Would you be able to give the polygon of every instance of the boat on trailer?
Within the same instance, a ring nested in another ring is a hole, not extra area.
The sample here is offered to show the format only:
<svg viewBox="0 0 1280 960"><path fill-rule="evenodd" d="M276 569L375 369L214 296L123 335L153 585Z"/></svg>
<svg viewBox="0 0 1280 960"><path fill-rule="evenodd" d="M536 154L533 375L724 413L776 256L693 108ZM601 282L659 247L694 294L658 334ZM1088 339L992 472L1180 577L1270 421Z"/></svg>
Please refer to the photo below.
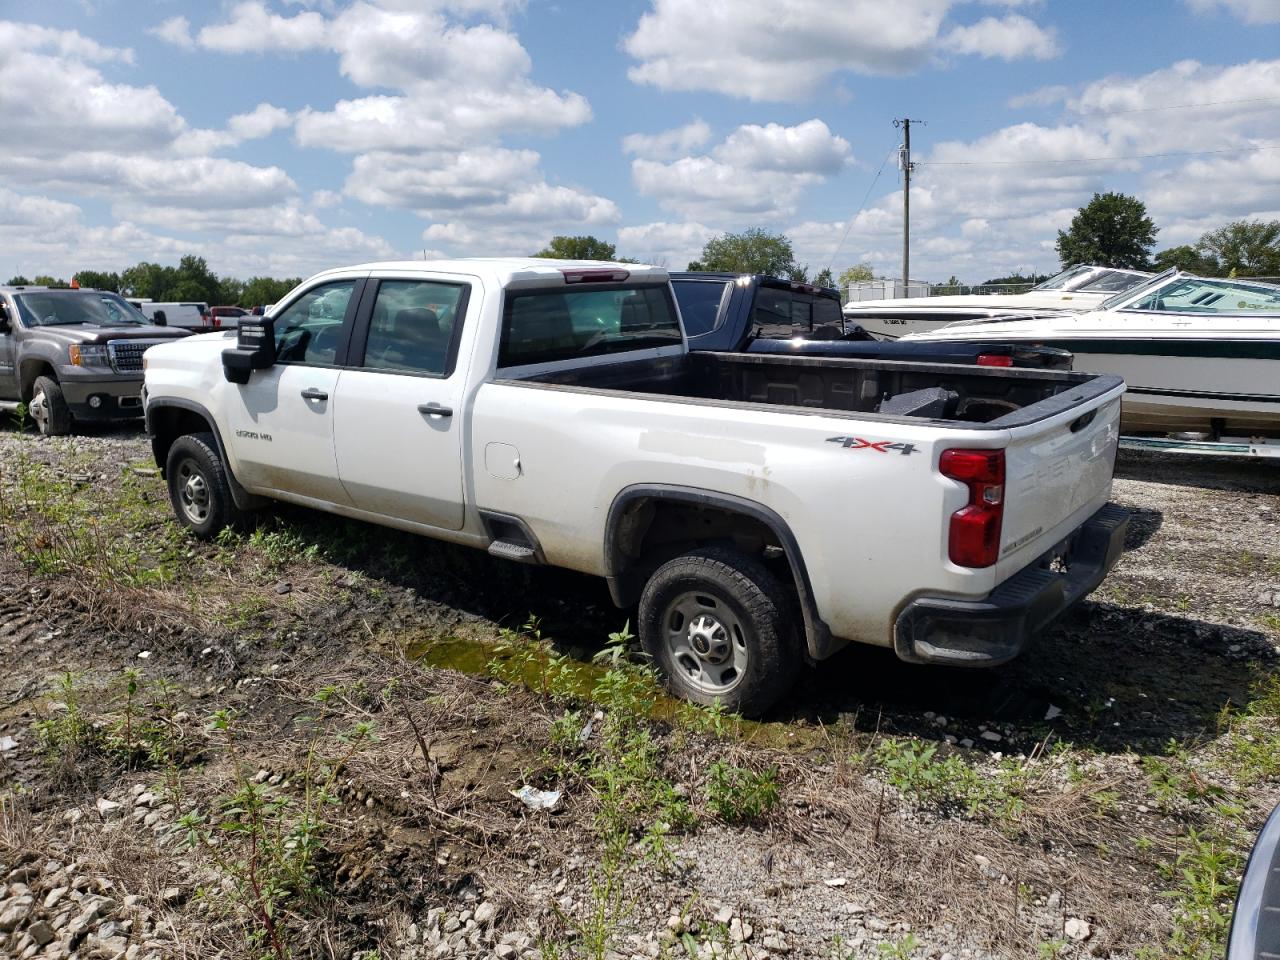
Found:
<svg viewBox="0 0 1280 960"><path fill-rule="evenodd" d="M1073 266L1022 294L966 294L856 301L844 305L844 316L874 336L883 339L896 339L909 334L926 333L956 321L1005 317L1029 319L1064 311L1087 311L1097 308L1109 297L1147 281L1153 275L1147 272L1090 265Z"/></svg>
<svg viewBox="0 0 1280 960"><path fill-rule="evenodd" d="M1123 402L1122 429L1130 437L1145 435L1151 446L1183 452L1237 452L1260 456L1280 456L1280 286L1250 280L1205 278L1172 269L1104 302L1099 309L1083 313L1060 313L1028 318L1001 317L963 321L903 339L914 341L976 340L1059 347L1073 352L1077 370L1120 374L1129 386ZM1210 450L1203 446L1208 443L1223 445Z"/></svg>

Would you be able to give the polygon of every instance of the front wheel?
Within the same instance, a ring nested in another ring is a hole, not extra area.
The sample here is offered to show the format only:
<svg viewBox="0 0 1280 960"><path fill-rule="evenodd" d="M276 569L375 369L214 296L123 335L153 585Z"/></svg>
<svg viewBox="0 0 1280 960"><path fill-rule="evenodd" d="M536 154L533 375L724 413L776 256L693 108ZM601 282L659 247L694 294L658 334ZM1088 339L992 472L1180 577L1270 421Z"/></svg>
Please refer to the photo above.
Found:
<svg viewBox="0 0 1280 960"><path fill-rule="evenodd" d="M61 436L70 433L72 418L60 384L52 377L40 376L34 381L32 397L28 406L28 412L41 436Z"/></svg>
<svg viewBox="0 0 1280 960"><path fill-rule="evenodd" d="M644 589L639 606L639 636L644 649L653 658L674 694L707 707L718 701L727 710L749 716L761 715L791 689L801 664L799 646L793 615L794 602L782 585L758 560L732 549L711 546L673 559L656 570Z"/></svg>
<svg viewBox="0 0 1280 960"><path fill-rule="evenodd" d="M176 518L200 539L212 539L224 528L241 526L248 516L236 506L232 498L226 467L218 453L214 436L210 433L181 435L171 446L166 461L166 473L171 502Z"/></svg>

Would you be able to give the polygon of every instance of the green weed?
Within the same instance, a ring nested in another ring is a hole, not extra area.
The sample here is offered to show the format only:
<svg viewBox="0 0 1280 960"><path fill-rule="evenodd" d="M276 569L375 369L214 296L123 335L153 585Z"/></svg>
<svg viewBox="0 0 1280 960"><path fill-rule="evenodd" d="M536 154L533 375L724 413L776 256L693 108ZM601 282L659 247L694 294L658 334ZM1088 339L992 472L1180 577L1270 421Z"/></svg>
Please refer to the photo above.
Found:
<svg viewBox="0 0 1280 960"><path fill-rule="evenodd" d="M749 823L759 821L777 806L780 800L776 768L770 768L758 773L717 760L708 770L709 777L706 792L709 807L717 817L727 823Z"/></svg>

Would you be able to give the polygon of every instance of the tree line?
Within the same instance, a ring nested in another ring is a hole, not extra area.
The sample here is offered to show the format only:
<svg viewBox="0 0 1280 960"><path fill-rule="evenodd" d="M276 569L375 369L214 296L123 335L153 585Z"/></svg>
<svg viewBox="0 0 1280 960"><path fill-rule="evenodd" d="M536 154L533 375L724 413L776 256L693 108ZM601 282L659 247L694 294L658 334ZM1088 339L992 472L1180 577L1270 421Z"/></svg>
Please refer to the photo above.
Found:
<svg viewBox="0 0 1280 960"><path fill-rule="evenodd" d="M1236 220L1204 233L1195 243L1174 246L1153 254L1159 229L1147 213L1145 205L1137 198L1118 193L1094 193L1091 201L1079 209L1067 230L1058 232L1056 248L1063 267L1085 263L1127 268L1165 270L1173 267L1209 277L1280 277L1280 220Z"/></svg>
<svg viewBox="0 0 1280 960"><path fill-rule="evenodd" d="M129 297L164 302L204 302L211 305L236 305L248 308L276 303L303 278L280 279L262 276L253 277L247 281L229 277L219 277L211 271L204 257L188 255L181 258L177 266L165 266L144 261L118 272L79 270L71 278L80 287L113 291ZM38 275L29 280L23 276L10 277L9 285L31 285L55 287L69 287L67 280L45 275Z"/></svg>

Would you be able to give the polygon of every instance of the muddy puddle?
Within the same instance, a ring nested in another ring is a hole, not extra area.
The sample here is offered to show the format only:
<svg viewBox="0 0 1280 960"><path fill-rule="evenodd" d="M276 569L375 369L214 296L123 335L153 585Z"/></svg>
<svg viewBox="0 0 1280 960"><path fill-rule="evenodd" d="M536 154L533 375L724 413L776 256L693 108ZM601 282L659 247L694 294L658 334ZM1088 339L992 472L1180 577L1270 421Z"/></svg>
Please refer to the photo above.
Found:
<svg viewBox="0 0 1280 960"><path fill-rule="evenodd" d="M605 665L568 656L556 656L544 646L531 642L523 648L454 637L439 639L423 637L405 639L402 635L398 642L409 658L429 667L455 670L469 675L515 677L531 691L544 696L550 694L551 676L555 673L555 689L584 704L598 699L596 690L609 669ZM831 732L793 722L757 722L726 715L723 719L724 729L734 738L751 745L792 752L804 752L831 746ZM649 716L652 720L677 726L710 728L712 714L663 693L655 691Z"/></svg>

